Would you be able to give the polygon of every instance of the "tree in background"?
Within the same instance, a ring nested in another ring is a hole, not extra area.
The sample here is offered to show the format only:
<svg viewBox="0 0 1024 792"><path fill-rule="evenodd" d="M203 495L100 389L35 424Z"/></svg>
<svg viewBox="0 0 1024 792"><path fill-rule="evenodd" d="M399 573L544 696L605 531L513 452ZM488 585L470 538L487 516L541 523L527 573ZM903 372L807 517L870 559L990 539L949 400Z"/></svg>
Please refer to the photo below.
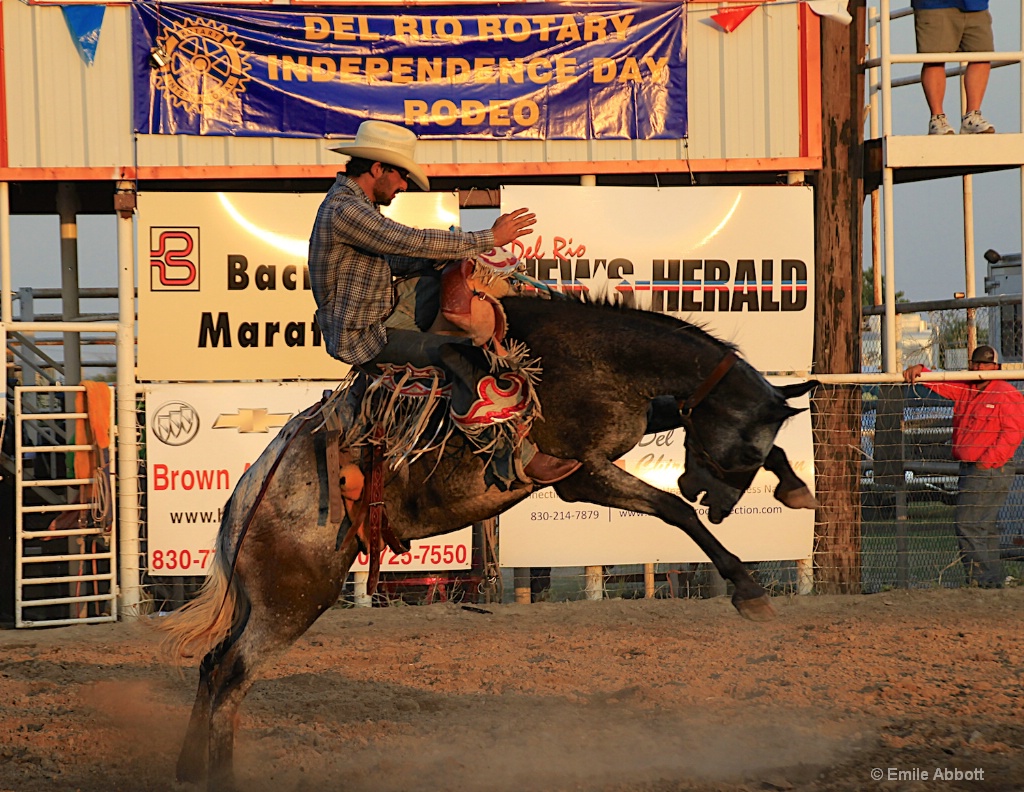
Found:
<svg viewBox="0 0 1024 792"><path fill-rule="evenodd" d="M861 302L862 306L872 306L876 305L874 294L874 284L872 268L862 269L862 295ZM895 296L897 303L904 303L909 302L903 291L897 291ZM884 295L884 276L882 282L882 290Z"/></svg>

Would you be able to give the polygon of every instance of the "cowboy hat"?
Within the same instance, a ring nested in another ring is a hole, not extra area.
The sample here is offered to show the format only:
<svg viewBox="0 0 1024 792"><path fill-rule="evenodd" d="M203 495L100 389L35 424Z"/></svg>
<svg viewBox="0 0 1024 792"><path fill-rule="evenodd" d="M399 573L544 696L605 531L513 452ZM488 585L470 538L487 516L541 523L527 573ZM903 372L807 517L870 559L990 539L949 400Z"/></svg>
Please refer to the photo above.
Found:
<svg viewBox="0 0 1024 792"><path fill-rule="evenodd" d="M353 140L332 146L331 150L353 157L358 157L373 161L377 161L403 169L408 172L410 178L424 191L429 191L429 181L422 169L414 160L417 137L412 131L398 125L381 121L368 120L361 123Z"/></svg>

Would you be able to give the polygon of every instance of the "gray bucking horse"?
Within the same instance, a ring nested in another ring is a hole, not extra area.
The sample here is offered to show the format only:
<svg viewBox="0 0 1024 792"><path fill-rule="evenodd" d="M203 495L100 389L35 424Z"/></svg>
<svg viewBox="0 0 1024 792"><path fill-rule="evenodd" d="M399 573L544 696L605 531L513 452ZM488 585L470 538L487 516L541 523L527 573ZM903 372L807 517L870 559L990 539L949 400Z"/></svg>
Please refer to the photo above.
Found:
<svg viewBox="0 0 1024 792"><path fill-rule="evenodd" d="M812 390L814 382L777 388L737 355L735 349L697 327L668 316L611 305L520 297L503 298L510 336L526 343L544 367L537 389L544 415L530 434L542 450L559 457L579 459L582 467L553 487L560 498L653 515L686 532L734 587L733 604L744 617L762 621L773 616L767 593L701 522L691 503L648 484L613 464L649 432L685 427L686 464L678 486L687 500L704 503L713 524L726 518L762 466L779 477L775 497L790 508L815 508L815 500L774 442L781 425L797 411L786 400ZM315 406L292 418L239 482L227 504L218 534L215 561L199 597L161 622L174 657L202 657L198 690L177 768L178 780L199 783L206 773L209 789L234 790L233 750L236 716L242 700L263 671L336 602L360 547L354 533L340 542L338 527L329 520L324 432L313 432ZM443 534L498 515L532 493L530 488L506 491L484 485L484 461L455 435L442 455L426 455L391 472L383 494L392 531L403 541Z"/></svg>

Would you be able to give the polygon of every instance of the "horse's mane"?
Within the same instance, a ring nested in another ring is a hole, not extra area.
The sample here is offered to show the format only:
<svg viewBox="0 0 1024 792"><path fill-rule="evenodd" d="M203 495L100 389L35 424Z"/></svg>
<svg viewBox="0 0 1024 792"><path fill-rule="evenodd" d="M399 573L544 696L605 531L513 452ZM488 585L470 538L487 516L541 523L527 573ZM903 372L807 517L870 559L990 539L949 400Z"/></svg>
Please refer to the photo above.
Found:
<svg viewBox="0 0 1024 792"><path fill-rule="evenodd" d="M663 326L673 333L681 332L699 338L707 340L722 347L738 352L737 346L714 335L702 324L690 322L667 314L626 305L624 301L607 293L596 295L586 292L571 292L569 293L552 293L551 300L542 300L553 308L558 305L570 305L581 306L588 310L602 311L617 314L620 321L635 317L645 322ZM514 299L532 300L541 298L523 297Z"/></svg>

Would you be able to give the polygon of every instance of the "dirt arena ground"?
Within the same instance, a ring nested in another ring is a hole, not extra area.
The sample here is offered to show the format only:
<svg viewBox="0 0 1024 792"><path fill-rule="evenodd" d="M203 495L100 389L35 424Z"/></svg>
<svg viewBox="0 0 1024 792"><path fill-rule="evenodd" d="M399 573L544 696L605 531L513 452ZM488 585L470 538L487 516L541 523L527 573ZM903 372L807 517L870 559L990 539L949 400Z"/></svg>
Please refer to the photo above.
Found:
<svg viewBox="0 0 1024 792"><path fill-rule="evenodd" d="M253 690L242 708L236 755L240 789L371 792L456 790L498 792L738 790L1010 790L1024 787L1024 589L894 592L862 597L776 598L777 621L753 624L738 617L726 600L650 600L490 606L481 614L455 604L379 609L334 609L318 622ZM159 636L144 622L0 633L0 789L20 792L192 790L173 781L173 769L194 692L196 672L190 668L182 678L155 655Z"/></svg>

